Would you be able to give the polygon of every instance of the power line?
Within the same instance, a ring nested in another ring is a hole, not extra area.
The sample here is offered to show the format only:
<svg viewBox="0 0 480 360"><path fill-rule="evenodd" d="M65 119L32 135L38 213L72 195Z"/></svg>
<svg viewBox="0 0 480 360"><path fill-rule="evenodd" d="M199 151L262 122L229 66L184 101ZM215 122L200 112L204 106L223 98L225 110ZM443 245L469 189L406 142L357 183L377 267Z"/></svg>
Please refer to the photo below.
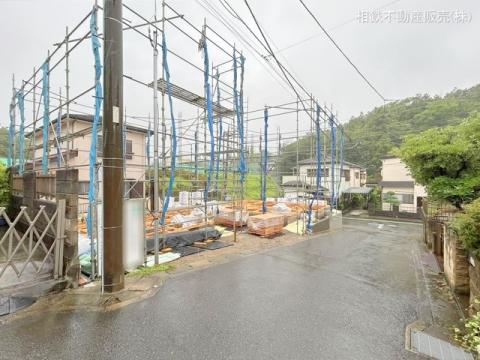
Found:
<svg viewBox="0 0 480 360"><path fill-rule="evenodd" d="M270 62L266 61L266 65L261 59L266 60L266 56L257 49L252 45L252 41L246 37L246 36L242 31L237 29L226 19L222 13L206 0L201 0L205 2L205 6L200 0L196 0L198 4L208 12L234 34L245 46L249 48L253 51L252 55L255 57L258 56L257 60L261 66L263 66L269 75L276 81L288 92L291 90L282 82L280 80L282 77ZM272 70L274 74L271 73ZM278 78L274 76L278 76Z"/></svg>
<svg viewBox="0 0 480 360"><path fill-rule="evenodd" d="M370 87L383 101L386 101L386 99L375 87L358 68L350 59L337 43L331 36L308 7L306 5L303 0L299 0L299 1L321 29L323 32L340 52L343 56Z"/></svg>
<svg viewBox="0 0 480 360"><path fill-rule="evenodd" d="M254 20L262 35L263 42L259 37L241 17L229 3L227 0L221 2L223 6L231 16L241 22L245 27L253 36L262 47L266 51L267 55L261 55L264 60L270 65L269 58L274 57L277 65L281 70L282 74L275 71L276 74L286 81L290 88L294 92L297 97L299 97L298 92L290 80L290 79L305 93L307 97L311 97L311 95L295 76L282 64L278 58L273 56L275 53L270 45L265 32L260 26L251 8L249 6L250 13ZM323 113L329 117L333 117L334 123L339 126L342 126L336 121L336 117L330 109L323 109ZM309 117L313 120L312 115L307 110L301 99L302 107ZM330 114L326 114L328 110ZM267 44L265 46L264 40Z"/></svg>
<svg viewBox="0 0 480 360"><path fill-rule="evenodd" d="M226 9L228 13L242 23L266 51L267 51L268 55L263 55L264 60L268 62L269 58L272 56L269 50L258 37L255 33L241 17L230 4L227 0L220 0L221 5ZM288 74L294 81L305 93L308 97L309 93L305 89L300 83L300 78L299 81L289 72L295 72L293 70L285 56L281 54L279 55L283 57L283 60L288 67L290 65L291 71L289 71L282 63L281 65ZM263 31L264 33L276 49L275 53L278 54L278 47L274 42L271 36L268 35L264 29ZM299 78L298 74L293 74L298 78Z"/></svg>
<svg viewBox="0 0 480 360"><path fill-rule="evenodd" d="M269 52L276 62L282 73L285 79L289 85L295 93L301 104L306 114L310 117L312 121L315 121L312 115L305 105L299 94L297 90L289 78L292 77L298 85L298 81L290 74L290 77L287 74L287 70L283 66L276 56L271 47L253 11L248 2L248 0L244 0L245 3L259 31L264 41L264 47L266 46ZM299 85L306 93L306 90L299 84ZM332 120L335 122L332 112ZM325 115L327 110L323 109ZM340 125L337 122L336 125Z"/></svg>
<svg viewBox="0 0 480 360"><path fill-rule="evenodd" d="M279 53L297 46L314 39L324 34L322 33L324 32L319 32L315 34L303 39L299 41L286 46L278 50L277 49L277 54ZM358 16L357 16L334 26L328 29L328 31L333 31L338 29L353 22L358 20ZM390 2L374 9L377 10L381 10L390 6L402 0L393 0L395 1L390 1Z"/></svg>

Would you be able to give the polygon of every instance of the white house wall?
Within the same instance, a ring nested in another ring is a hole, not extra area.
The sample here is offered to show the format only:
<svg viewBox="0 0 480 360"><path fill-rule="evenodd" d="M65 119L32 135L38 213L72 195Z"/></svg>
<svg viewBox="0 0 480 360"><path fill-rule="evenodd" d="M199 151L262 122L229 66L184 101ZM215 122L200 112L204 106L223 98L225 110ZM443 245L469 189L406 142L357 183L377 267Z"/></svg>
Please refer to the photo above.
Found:
<svg viewBox="0 0 480 360"><path fill-rule="evenodd" d="M427 197L426 189L422 186L414 183L414 180L405 164L401 160L400 158L388 158L382 160L382 181L413 182L413 186L409 188L401 187L394 187L382 186L382 193L385 194L390 191L399 194L413 194L413 204L400 204L399 209L401 211L416 212L418 203L417 199L420 197ZM390 210L390 204L386 203L382 203L383 210Z"/></svg>
<svg viewBox="0 0 480 360"><path fill-rule="evenodd" d="M146 151L145 146L146 138L146 134L141 132L131 130L127 130L126 139L132 141L132 159L125 159L126 164L125 179L138 180L142 182L145 180L146 162ZM73 137L69 149L78 151L78 155L69 158L69 165L73 168L77 168L79 173L79 182L89 182L89 155L92 136L92 132L86 132L85 135ZM72 133L77 133L91 128L92 124L84 121L72 119L70 124ZM42 133L40 129L35 136L35 141L36 145L42 145ZM49 162L49 170L54 172L57 167L57 160L52 158ZM84 207L87 202L85 194L79 198L79 204L80 208ZM35 158L37 161L42 159L42 148L35 150ZM62 141L60 145L63 152L67 151L67 141ZM50 148L50 154L57 154L56 144ZM64 120L62 127L62 135L66 135L66 121ZM48 135L50 140L54 139L51 127ZM37 165L37 168L41 167Z"/></svg>
<svg viewBox="0 0 480 360"><path fill-rule="evenodd" d="M299 165L299 175L290 175L282 176L282 184L288 182L298 180L310 186L316 186L316 174L313 176L308 176L308 170L316 171L316 166L311 164ZM362 172L360 168L356 167L352 167L349 165L344 165L343 168L344 171L348 170L350 173L350 180L345 182L345 178L342 173L340 186L338 195L342 193L347 189L351 187L362 187ZM324 168L328 168L328 177L322 172L321 186L326 188L331 189L331 166L327 166ZM336 189L338 189L338 185L340 170L340 165L334 167L335 171L335 183Z"/></svg>

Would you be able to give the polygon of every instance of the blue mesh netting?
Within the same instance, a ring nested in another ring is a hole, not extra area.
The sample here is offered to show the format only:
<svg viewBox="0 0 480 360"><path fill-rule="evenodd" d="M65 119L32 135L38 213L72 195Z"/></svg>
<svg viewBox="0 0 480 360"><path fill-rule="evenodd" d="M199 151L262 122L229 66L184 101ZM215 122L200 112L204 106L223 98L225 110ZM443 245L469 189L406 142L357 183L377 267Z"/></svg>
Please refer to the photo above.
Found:
<svg viewBox="0 0 480 360"><path fill-rule="evenodd" d="M90 21L91 41L95 64L95 104L94 117L92 127L92 137L89 155L89 181L88 200L90 205L87 214L87 228L88 234L91 238L92 232L91 206L95 203L95 166L97 159L97 137L98 125L100 121L100 115L103 93L101 82L101 69L102 67L100 59L100 43L97 32L97 8L93 9Z"/></svg>
<svg viewBox="0 0 480 360"><path fill-rule="evenodd" d="M49 64L47 60L42 66L42 93L44 109L43 121L42 136L42 171L45 175L48 171L48 157L47 153L48 139L48 129L50 121L49 116Z"/></svg>
<svg viewBox="0 0 480 360"><path fill-rule="evenodd" d="M19 146L19 175L23 174L24 170L24 142L25 138L24 133L25 115L24 98L24 94L22 89L17 92L17 100L20 114L20 118L19 139L18 138Z"/></svg>
<svg viewBox="0 0 480 360"><path fill-rule="evenodd" d="M168 210L169 202L173 190L175 171L176 163L177 141L176 130L176 126L173 108L172 93L172 86L170 80L170 74L167 59L167 47L165 35L165 31L162 34L162 47L163 67L163 71L165 78L167 86L167 91L170 110L170 114L172 123L172 131L171 142L172 140L171 159L170 174L169 181L166 194L163 200L163 204L161 218L161 224L163 227L165 223L166 211Z"/></svg>
<svg viewBox="0 0 480 360"><path fill-rule="evenodd" d="M321 139L320 118L320 114L321 108L317 103L316 110L316 118L315 122L316 136L316 193L314 197L313 196L310 202L307 214L307 230L311 231L312 227L311 223L312 217L312 212L313 202L319 198L320 189L321 185L321 176L322 166L321 161L322 157L321 148Z"/></svg>

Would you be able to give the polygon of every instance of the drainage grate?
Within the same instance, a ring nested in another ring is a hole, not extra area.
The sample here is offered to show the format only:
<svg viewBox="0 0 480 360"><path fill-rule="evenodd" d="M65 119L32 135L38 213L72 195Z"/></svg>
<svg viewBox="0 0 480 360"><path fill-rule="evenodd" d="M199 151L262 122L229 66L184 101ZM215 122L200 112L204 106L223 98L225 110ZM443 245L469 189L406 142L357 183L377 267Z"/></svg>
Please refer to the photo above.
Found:
<svg viewBox="0 0 480 360"><path fill-rule="evenodd" d="M0 316L11 314L17 311L33 304L36 299L32 297L0 297Z"/></svg>
<svg viewBox="0 0 480 360"><path fill-rule="evenodd" d="M462 348L453 345L448 342L438 339L421 331L413 330L411 332L411 350L418 353L426 355L439 360L473 360L473 356L469 353L465 352Z"/></svg>

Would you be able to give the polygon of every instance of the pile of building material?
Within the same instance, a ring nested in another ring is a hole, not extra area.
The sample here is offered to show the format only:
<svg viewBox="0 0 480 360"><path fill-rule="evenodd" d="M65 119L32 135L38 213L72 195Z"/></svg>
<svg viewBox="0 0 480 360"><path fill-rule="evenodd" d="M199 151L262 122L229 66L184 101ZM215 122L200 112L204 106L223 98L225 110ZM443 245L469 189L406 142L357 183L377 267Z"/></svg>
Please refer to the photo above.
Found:
<svg viewBox="0 0 480 360"><path fill-rule="evenodd" d="M225 207L219 207L218 211L219 211L218 215L215 218L215 224L220 225L232 227L241 227L247 224L247 221L249 217L248 211L240 209L232 209Z"/></svg>
<svg viewBox="0 0 480 360"><path fill-rule="evenodd" d="M272 207L272 212L275 213L286 214L290 214L292 210L284 203L278 203Z"/></svg>
<svg viewBox="0 0 480 360"><path fill-rule="evenodd" d="M275 214L282 215L284 220L284 226L288 225L290 223L296 221L299 217L299 213L298 215L297 211L292 211L292 210L286 203L280 202L271 207L271 212Z"/></svg>
<svg viewBox="0 0 480 360"><path fill-rule="evenodd" d="M266 214L254 215L250 216L247 222L248 230L249 233L258 235L263 237L267 237L282 233L283 228L284 224L284 217L282 214L264 213Z"/></svg>
<svg viewBox="0 0 480 360"><path fill-rule="evenodd" d="M194 230L208 226L213 225L213 221L205 221L205 215L203 211L197 208L192 209L186 208L188 209L182 209L168 210L165 219L165 227L164 229L159 226L159 233L172 233L182 231ZM154 235L154 226L155 217L151 214L147 214L145 217L145 236L148 238Z"/></svg>

